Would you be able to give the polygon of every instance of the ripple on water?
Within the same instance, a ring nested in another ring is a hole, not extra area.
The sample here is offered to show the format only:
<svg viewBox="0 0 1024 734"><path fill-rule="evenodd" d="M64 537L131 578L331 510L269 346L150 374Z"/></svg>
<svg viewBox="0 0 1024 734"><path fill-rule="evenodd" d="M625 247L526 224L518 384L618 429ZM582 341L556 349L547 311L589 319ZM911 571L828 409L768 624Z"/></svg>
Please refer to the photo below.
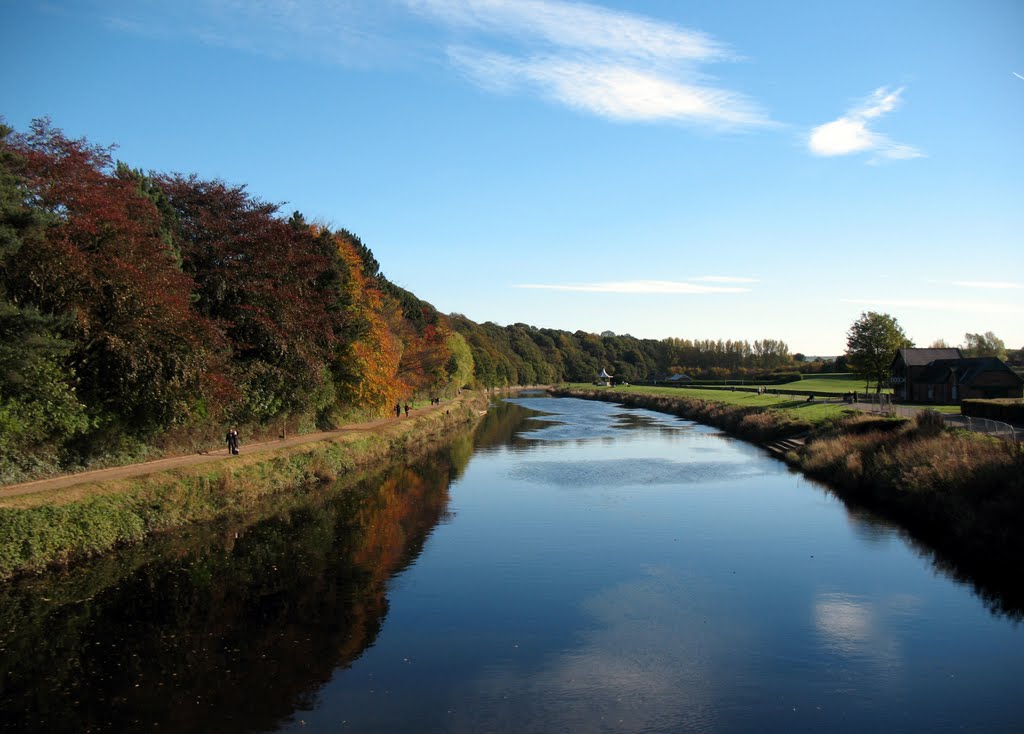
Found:
<svg viewBox="0 0 1024 734"><path fill-rule="evenodd" d="M692 422L656 412L639 409L624 410L621 406L608 403L567 398L560 399L572 405L572 411L566 411L564 407L548 398L523 398L508 401L526 408L544 413L543 417L531 418L521 436L531 440L556 442L606 438L621 436L623 431L655 431L659 433L691 431L696 426Z"/></svg>
<svg viewBox="0 0 1024 734"><path fill-rule="evenodd" d="M688 484L731 480L741 476L747 477L763 473L753 464L730 462L677 462L665 459L645 459L591 460L577 462L565 461L537 461L525 462L515 467L510 473L514 479L563 487L577 487Z"/></svg>

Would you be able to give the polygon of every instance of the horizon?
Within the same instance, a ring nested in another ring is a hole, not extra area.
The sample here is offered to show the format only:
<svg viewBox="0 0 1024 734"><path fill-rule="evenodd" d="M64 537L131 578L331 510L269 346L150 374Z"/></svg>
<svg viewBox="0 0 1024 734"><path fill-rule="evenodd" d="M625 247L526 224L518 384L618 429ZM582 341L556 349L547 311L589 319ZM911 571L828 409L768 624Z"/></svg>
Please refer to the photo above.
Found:
<svg viewBox="0 0 1024 734"><path fill-rule="evenodd" d="M90 1L11 5L1 37L10 74L0 115L19 132L43 116L71 136L118 147L115 156L135 168L225 180L313 221L354 232L373 250L386 277L446 313L460 313L475 321L662 339L783 339L793 354L843 355L847 330L865 311L890 313L919 347L991 331L1013 350L1024 346L1023 150L1018 122L1024 118L1024 5L1008 0L955 4L871 2L848 7L727 3L685 8L666 0L588 3L547 0L361 0L301 5L272 0L241 6L209 0L174 5Z"/></svg>

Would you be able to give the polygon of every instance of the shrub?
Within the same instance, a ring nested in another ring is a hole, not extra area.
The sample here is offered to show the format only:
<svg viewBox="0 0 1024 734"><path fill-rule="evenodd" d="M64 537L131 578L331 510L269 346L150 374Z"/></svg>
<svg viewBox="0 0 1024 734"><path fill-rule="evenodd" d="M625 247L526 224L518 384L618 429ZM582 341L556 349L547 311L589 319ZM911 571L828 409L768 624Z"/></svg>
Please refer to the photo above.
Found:
<svg viewBox="0 0 1024 734"><path fill-rule="evenodd" d="M990 419L1010 423L1024 424L1024 400L1016 399L994 399L990 400L976 399L968 399L961 402L961 415Z"/></svg>

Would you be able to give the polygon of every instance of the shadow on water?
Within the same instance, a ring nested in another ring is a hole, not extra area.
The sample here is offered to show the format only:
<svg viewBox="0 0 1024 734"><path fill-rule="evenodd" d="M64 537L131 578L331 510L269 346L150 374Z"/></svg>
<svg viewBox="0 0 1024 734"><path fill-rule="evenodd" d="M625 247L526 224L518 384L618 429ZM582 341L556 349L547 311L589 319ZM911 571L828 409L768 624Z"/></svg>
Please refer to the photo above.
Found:
<svg viewBox="0 0 1024 734"><path fill-rule="evenodd" d="M621 438L624 431L654 432L662 436L677 435L691 430L718 434L718 430L655 411L624 407L613 403L567 398L557 400L573 402L570 410L556 410L547 396L524 395L500 404L494 420L517 417L525 422L501 429L508 437L508 444L525 449L535 447L538 441L603 442ZM1018 622L1024 620L1024 590L1018 563L996 558L965 558L948 542L922 534L897 521L891 520L811 479L805 478L807 482L840 501L856 534L867 542L879 542L894 536L899 537L938 573L970 588L992 614ZM557 465L536 461L516 470L519 478L567 486L585 485L600 477L601 483L612 484L623 481L638 484L709 482L738 473L737 468L715 462L698 462L682 468L670 461L646 460L642 462L589 462L576 466L563 462Z"/></svg>
<svg viewBox="0 0 1024 734"><path fill-rule="evenodd" d="M867 544L883 544L893 537L898 537L919 557L930 565L935 572L971 589L991 614L1018 623L1024 620L1024 587L1020 580L1019 564L992 557L982 559L966 558L936 543L935 539L921 535L896 521L883 517L871 509L835 492L825 485L809 480L822 492L838 499L845 509L849 524L858 537Z"/></svg>
<svg viewBox="0 0 1024 734"><path fill-rule="evenodd" d="M473 447L469 434L438 455L362 483L311 488L297 496L277 499L257 513L166 537L63 572L19 580L0 589L0 706L3 731L87 732L148 730L242 732L272 730L297 712L314 707L318 691L339 668L349 667L376 638L388 609L386 582L417 558L433 528L446 519L449 481L463 470Z"/></svg>

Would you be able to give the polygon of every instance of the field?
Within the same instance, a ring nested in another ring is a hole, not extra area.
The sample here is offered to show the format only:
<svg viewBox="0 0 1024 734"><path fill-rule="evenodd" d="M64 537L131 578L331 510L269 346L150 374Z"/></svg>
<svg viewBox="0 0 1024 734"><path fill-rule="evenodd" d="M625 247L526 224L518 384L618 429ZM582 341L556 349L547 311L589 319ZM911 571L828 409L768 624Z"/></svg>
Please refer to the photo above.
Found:
<svg viewBox="0 0 1024 734"><path fill-rule="evenodd" d="M823 374L812 375L802 380L792 382L776 386L783 389L804 390L811 392L836 392L840 393L853 392L866 393L864 378L852 373L821 373ZM881 392L887 394L892 392L891 388L884 387ZM869 391L875 392L873 384Z"/></svg>
<svg viewBox="0 0 1024 734"><path fill-rule="evenodd" d="M662 395L679 398L686 397L709 402L716 402L743 407L767 408L791 414L795 418L811 423L816 423L841 417L851 411L849 407L842 403L827 403L819 401L807 402L805 397L786 395L776 395L769 393L760 395L755 392L650 386L632 386L604 388L582 383L568 385L569 387L582 390L617 391L648 395Z"/></svg>

